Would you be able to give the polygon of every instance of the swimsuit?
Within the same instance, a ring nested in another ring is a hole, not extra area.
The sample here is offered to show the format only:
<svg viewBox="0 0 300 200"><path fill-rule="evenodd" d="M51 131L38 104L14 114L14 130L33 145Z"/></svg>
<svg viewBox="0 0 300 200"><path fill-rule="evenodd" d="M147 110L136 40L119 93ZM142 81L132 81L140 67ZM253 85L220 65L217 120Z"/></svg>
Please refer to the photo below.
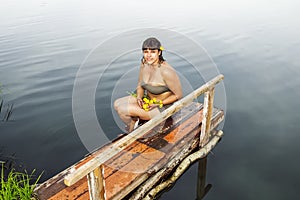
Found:
<svg viewBox="0 0 300 200"><path fill-rule="evenodd" d="M168 91L170 91L170 89L166 86L153 86L149 84L146 84L143 80L141 85L142 87L142 88L155 95L158 95Z"/></svg>

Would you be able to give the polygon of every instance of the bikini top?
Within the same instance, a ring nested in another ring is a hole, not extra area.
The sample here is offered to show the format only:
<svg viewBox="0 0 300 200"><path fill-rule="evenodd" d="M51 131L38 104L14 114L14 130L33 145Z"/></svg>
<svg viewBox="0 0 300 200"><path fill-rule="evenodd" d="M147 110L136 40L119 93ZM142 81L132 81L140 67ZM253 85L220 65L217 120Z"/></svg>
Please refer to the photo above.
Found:
<svg viewBox="0 0 300 200"><path fill-rule="evenodd" d="M170 89L166 86L153 86L149 84L146 84L143 80L141 85L142 87L142 88L146 90L155 95L158 95L168 91L170 91Z"/></svg>

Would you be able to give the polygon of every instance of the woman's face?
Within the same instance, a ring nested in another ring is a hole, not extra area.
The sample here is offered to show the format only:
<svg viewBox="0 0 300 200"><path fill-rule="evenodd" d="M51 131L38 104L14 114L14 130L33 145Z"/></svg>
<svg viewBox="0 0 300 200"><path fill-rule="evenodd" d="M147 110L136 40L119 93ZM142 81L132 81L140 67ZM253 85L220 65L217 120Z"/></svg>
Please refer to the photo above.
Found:
<svg viewBox="0 0 300 200"><path fill-rule="evenodd" d="M159 59L160 51L159 51L156 49L145 49L144 51L143 49L143 54L145 61L149 64L154 64L158 63Z"/></svg>

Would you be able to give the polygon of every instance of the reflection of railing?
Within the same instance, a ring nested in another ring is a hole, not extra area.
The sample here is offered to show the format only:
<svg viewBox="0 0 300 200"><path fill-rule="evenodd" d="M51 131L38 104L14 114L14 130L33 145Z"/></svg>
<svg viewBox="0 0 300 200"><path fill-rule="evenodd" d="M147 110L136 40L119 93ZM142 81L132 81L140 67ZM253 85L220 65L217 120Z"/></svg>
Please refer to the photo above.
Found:
<svg viewBox="0 0 300 200"><path fill-rule="evenodd" d="M172 106L165 110L159 115L150 120L142 126L121 139L113 144L103 152L66 176L64 179L64 183L69 187L87 175L90 195L91 200L100 200L104 199L105 193L103 174L103 168L102 164L110 159L116 155L142 136L145 132L149 131L172 115L177 112L184 107L189 104L200 95L204 94L204 102L202 124L201 128L200 141L200 148L204 146L208 142L210 131L210 127L213 108L214 91L215 85L221 81L224 77L223 75L219 75L214 78L191 93L185 97L178 101L173 104Z"/></svg>

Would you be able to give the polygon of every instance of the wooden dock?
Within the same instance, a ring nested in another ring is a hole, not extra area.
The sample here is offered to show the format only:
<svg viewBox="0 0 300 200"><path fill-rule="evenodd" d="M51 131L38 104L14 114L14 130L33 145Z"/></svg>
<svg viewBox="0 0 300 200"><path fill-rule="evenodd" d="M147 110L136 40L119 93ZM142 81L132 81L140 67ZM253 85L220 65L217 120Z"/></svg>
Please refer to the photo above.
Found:
<svg viewBox="0 0 300 200"><path fill-rule="evenodd" d="M124 137L119 137L114 141L98 149L75 164L41 184L36 189L37 194L39 199L60 200L85 200L89 199L94 200L100 200L107 199L111 200L130 199L153 199L159 192L172 184L192 163L198 159L206 156L222 137L223 132L217 128L224 118L224 114L222 110L213 107L214 86L224 78L220 75L210 81L176 103L172 106L161 113L161 115L154 118ZM204 104L193 102L195 98L204 93Z"/></svg>

